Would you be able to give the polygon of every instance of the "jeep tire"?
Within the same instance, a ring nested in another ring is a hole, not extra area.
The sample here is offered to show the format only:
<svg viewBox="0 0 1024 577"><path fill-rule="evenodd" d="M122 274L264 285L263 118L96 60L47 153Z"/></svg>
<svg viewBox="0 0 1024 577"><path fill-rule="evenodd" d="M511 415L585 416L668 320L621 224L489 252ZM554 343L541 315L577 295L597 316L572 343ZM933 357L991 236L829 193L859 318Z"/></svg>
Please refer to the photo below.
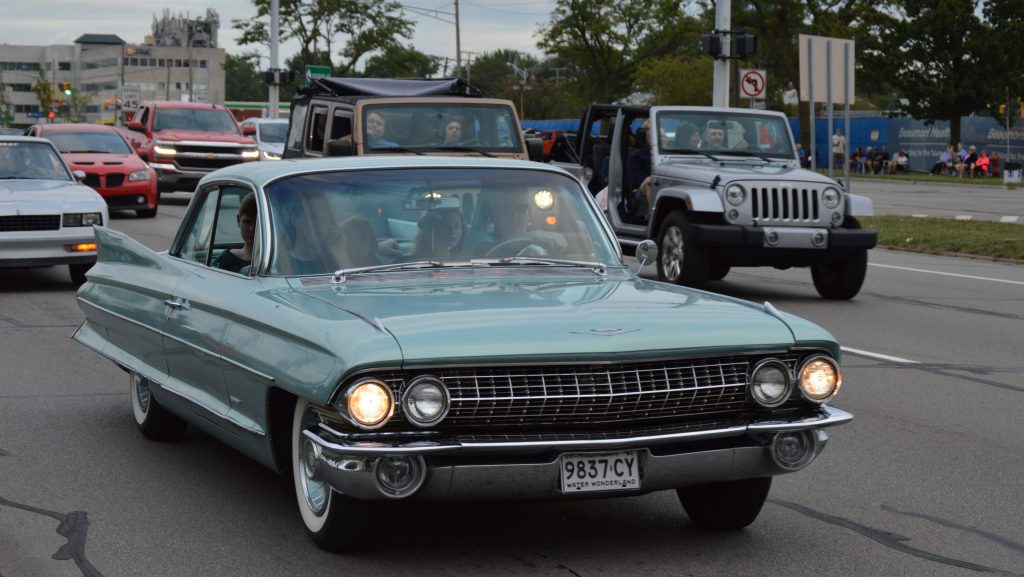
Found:
<svg viewBox="0 0 1024 577"><path fill-rule="evenodd" d="M710 259L708 251L693 242L690 229L691 217L686 211L677 210L670 213L661 224L658 236L659 251L657 265L659 279L676 284L697 288L703 288L708 280L710 271Z"/></svg>

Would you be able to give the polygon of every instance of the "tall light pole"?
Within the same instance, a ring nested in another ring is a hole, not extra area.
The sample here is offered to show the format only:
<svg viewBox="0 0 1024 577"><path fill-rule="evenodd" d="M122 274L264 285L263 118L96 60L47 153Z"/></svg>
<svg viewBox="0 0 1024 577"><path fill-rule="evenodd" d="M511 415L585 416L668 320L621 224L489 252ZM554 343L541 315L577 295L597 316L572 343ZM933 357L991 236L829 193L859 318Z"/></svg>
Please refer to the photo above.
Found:
<svg viewBox="0 0 1024 577"><path fill-rule="evenodd" d="M713 98L712 105L716 107L729 107L730 76L731 36L731 0L719 0L716 4L716 15L715 20L716 34L725 33L721 46L721 54L714 60L713 77Z"/></svg>
<svg viewBox="0 0 1024 577"><path fill-rule="evenodd" d="M434 9L430 10L413 6L406 6L397 1L392 4L395 8L405 9L415 14L425 16L451 24L455 25L456 57L456 74L460 74L461 68L461 49L459 5L459 0L453 0L454 4L454 12L447 12ZM454 17L452 20L440 17L441 15Z"/></svg>
<svg viewBox="0 0 1024 577"><path fill-rule="evenodd" d="M268 96L269 104L269 118L275 119L278 118L279 101L279 84L280 80L279 59L278 48L279 50L279 0L271 0L270 23L270 72L272 76L269 85L269 92Z"/></svg>

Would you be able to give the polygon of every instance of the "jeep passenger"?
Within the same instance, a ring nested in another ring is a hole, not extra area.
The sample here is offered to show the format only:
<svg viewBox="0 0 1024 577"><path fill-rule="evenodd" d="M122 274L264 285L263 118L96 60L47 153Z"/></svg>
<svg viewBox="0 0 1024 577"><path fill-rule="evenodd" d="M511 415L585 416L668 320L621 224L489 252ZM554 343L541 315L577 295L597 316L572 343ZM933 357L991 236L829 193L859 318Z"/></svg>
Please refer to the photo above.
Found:
<svg viewBox="0 0 1024 577"><path fill-rule="evenodd" d="M801 168L786 117L778 112L745 109L671 106L652 107L592 105L580 123L578 153L579 163L572 166L595 194L607 186L607 217L625 251L630 252L645 238L654 238L658 245L657 267L659 279L702 289L708 280L724 279L732 267L771 266L776 268L809 267L818 294L829 299L851 299L859 292L867 271L867 251L877 243L877 231L862 229L857 218L874 214L870 199L847 193L839 183L825 176ZM640 145L631 141L636 128L649 119L650 165L647 195L628 168L630 154Z"/></svg>

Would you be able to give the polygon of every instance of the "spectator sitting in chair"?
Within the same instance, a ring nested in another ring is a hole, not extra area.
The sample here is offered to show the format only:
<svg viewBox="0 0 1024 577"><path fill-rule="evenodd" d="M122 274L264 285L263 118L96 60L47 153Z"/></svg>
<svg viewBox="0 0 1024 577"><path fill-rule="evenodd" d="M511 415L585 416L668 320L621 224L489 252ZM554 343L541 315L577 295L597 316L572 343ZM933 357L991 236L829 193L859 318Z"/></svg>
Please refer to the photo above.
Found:
<svg viewBox="0 0 1024 577"><path fill-rule="evenodd" d="M909 159L905 151L901 149L889 164L889 173L894 174L898 172L907 172Z"/></svg>
<svg viewBox="0 0 1024 577"><path fill-rule="evenodd" d="M887 145L883 145L882 150L877 153L873 166L873 173L877 174L888 170L889 161L891 160L890 154L887 148Z"/></svg>
<svg viewBox="0 0 1024 577"><path fill-rule="evenodd" d="M850 155L849 162L850 172L858 172L863 165L863 160L864 154L861 147L857 147L854 152Z"/></svg>
<svg viewBox="0 0 1024 577"><path fill-rule="evenodd" d="M932 175L940 175L945 170L952 170L953 166L953 146L948 144L944 152L940 154L939 160L935 163L929 173Z"/></svg>
<svg viewBox="0 0 1024 577"><path fill-rule="evenodd" d="M990 174L995 177L999 177L1001 174L1001 160L1000 155L998 151L994 151L990 158Z"/></svg>
<svg viewBox="0 0 1024 577"><path fill-rule="evenodd" d="M969 177L972 176L975 165L977 163L978 157L975 146L971 145L968 149L968 154L958 166L958 176L963 177L965 170Z"/></svg>
<svg viewBox="0 0 1024 577"><path fill-rule="evenodd" d="M987 151L983 150L977 160L972 170L972 176L980 177L989 175L990 161Z"/></svg>

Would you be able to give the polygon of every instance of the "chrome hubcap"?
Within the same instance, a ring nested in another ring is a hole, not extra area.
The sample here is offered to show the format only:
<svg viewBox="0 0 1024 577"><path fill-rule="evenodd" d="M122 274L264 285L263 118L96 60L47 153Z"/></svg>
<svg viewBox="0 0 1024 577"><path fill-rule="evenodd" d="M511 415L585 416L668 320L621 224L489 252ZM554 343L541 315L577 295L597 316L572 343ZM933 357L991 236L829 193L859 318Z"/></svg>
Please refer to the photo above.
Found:
<svg viewBox="0 0 1024 577"><path fill-rule="evenodd" d="M142 413L148 413L149 406L151 397L151 393L147 381L143 378L137 375L133 376L133 386L135 399L138 406Z"/></svg>
<svg viewBox="0 0 1024 577"><path fill-rule="evenodd" d="M329 501L330 489L325 483L314 480L315 467L311 466L309 459L316 459L309 452L310 447L305 444L312 445L311 441L306 440L301 447L294 448L299 453L295 458L299 460L299 474L305 500L307 506L314 515L319 516L323 514L327 507Z"/></svg>
<svg viewBox="0 0 1024 577"><path fill-rule="evenodd" d="M680 277L683 263L683 250L684 242L682 232L678 227L673 226L668 228L662 238L661 255L661 259L663 272L667 280L674 281Z"/></svg>

